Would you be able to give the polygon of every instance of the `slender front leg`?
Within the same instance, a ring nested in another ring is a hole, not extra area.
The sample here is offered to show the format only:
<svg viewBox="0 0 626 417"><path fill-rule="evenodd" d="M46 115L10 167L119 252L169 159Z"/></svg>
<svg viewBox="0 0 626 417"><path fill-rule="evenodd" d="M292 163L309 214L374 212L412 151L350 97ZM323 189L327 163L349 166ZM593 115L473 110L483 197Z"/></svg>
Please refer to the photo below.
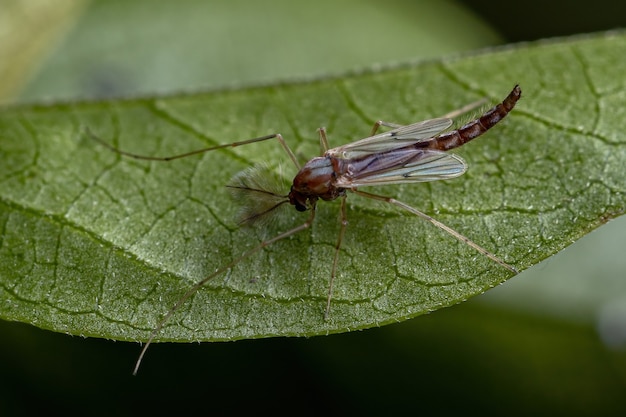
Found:
<svg viewBox="0 0 626 417"><path fill-rule="evenodd" d="M327 302L325 313L325 320L329 320L331 302L333 290L334 280L335 280L340 250L342 242L348 223L347 218L346 199L347 195L343 195L341 199L341 220L340 229L337 241L335 248L335 252L332 267L331 273L331 277L329 283Z"/></svg>
<svg viewBox="0 0 626 417"><path fill-rule="evenodd" d="M236 147L258 142L260 142L275 138L277 139L287 154L298 170L301 168L293 152L283 138L281 134L275 134L224 144L196 150L171 156L160 157L141 155L121 150L109 144L91 132L90 128L85 128L85 134L91 139L112 151L121 155L141 160L159 161L166 162L191 156L219 149L230 147Z"/></svg>

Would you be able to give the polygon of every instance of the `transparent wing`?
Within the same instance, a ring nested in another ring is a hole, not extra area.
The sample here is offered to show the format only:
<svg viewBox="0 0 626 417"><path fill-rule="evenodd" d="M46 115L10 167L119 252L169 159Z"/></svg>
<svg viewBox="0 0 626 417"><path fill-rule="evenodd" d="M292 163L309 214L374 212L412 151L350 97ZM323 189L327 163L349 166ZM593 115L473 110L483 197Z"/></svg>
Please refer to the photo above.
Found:
<svg viewBox="0 0 626 417"><path fill-rule="evenodd" d="M360 158L367 155L375 153L385 152L406 146L432 138L444 130L448 129L452 124L452 120L447 118L439 118L427 120L404 126L399 127L383 133L359 140L352 143L328 150L327 154L336 158L347 159Z"/></svg>
<svg viewBox="0 0 626 417"><path fill-rule="evenodd" d="M467 165L461 157L436 150L401 150L384 155L376 155L347 166L346 174L337 178L335 185L342 188L421 182L425 182L448 179L460 176L466 171Z"/></svg>

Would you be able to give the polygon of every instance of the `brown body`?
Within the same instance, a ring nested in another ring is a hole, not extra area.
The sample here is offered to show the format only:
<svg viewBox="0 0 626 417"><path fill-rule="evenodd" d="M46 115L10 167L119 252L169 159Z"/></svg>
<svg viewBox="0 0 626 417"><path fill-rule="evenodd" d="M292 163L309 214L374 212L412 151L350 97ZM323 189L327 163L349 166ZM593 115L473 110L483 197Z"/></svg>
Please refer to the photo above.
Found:
<svg viewBox="0 0 626 417"><path fill-rule="evenodd" d="M424 156L426 150L446 151L460 146L481 135L494 126L511 111L521 96L521 89L516 85L506 99L486 112L480 117L455 130L443 133L428 139L414 141L405 146L394 147L387 151L367 154L359 158L344 159L336 156L339 152L335 149L327 150L323 156L314 158L307 162L295 177L289 195L289 202L299 211L304 211L315 205L318 199L330 201L344 195L347 189L356 188L349 185L355 183L360 179L375 176L379 173L387 172L394 168L410 165L417 165ZM394 137L394 131L388 132L390 138ZM404 142L411 138L404 137ZM370 185L381 184L377 182Z"/></svg>

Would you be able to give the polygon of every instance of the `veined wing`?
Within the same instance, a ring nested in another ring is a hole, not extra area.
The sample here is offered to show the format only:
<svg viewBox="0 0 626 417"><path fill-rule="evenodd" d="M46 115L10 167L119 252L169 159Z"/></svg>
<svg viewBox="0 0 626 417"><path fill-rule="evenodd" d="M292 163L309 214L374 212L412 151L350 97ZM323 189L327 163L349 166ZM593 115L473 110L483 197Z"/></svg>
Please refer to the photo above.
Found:
<svg viewBox="0 0 626 417"><path fill-rule="evenodd" d="M447 118L438 118L423 121L408 125L398 127L386 132L362 139L352 143L328 150L327 155L337 158L346 159L360 158L370 154L390 151L432 138L452 125L452 120Z"/></svg>
<svg viewBox="0 0 626 417"><path fill-rule="evenodd" d="M467 170L467 165L461 157L441 151L425 149L426 150L401 150L378 155L372 155L347 165L346 174L340 176L335 180L335 185L342 188L422 182L426 182L453 178L461 175Z"/></svg>

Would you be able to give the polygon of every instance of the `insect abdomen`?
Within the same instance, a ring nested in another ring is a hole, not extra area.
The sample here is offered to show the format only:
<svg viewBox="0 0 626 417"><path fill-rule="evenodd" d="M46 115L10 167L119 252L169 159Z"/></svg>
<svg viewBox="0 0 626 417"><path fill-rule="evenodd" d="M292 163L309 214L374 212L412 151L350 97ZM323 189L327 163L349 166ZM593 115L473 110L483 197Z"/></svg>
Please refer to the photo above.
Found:
<svg viewBox="0 0 626 417"><path fill-rule="evenodd" d="M521 89L517 84L509 95L505 99L505 100L486 112L480 117L455 130L441 134L433 139L427 148L436 149L444 151L458 147L481 135L494 126L506 116L514 107L521 96Z"/></svg>

